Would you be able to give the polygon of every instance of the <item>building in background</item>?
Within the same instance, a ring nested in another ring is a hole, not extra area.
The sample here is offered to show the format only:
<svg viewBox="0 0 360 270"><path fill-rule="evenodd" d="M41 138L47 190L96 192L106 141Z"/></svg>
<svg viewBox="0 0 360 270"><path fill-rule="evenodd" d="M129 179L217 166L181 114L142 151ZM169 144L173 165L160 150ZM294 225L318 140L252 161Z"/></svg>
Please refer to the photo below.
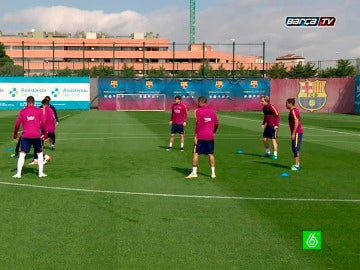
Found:
<svg viewBox="0 0 360 270"><path fill-rule="evenodd" d="M285 54L287 55L277 57L275 62L280 64L280 63L284 65L284 67L288 68L288 69L299 64L299 63L304 64L305 60L306 59L302 56L301 56L294 54Z"/></svg>
<svg viewBox="0 0 360 270"><path fill-rule="evenodd" d="M214 70L220 67L230 71L241 68L252 70L264 70L263 55L257 55L246 56L235 53L235 43L231 44L224 51L214 50L214 46L206 44L177 44L165 38L159 38L159 34L147 33L137 33L124 37L114 37L101 33L89 33L79 32L74 35L68 34L37 31L33 30L26 34L20 33L16 35L5 35L0 32L0 43L4 44L8 56L13 59L15 64L24 67L26 76L39 75L52 75L58 70L62 70L66 68L73 70L89 69L101 65L112 67L116 71L120 71L125 64L129 67L133 67L139 77L146 76L149 69L163 69L170 75L178 71L199 71L205 62Z"/></svg>

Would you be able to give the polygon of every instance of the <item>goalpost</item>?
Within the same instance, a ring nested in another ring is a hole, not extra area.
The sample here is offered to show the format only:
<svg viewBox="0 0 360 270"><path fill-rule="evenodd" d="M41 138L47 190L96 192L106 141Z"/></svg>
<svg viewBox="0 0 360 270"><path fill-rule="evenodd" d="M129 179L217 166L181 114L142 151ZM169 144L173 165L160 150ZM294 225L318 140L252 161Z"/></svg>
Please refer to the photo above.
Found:
<svg viewBox="0 0 360 270"><path fill-rule="evenodd" d="M116 110L119 111L165 111L166 95L164 94L116 94Z"/></svg>

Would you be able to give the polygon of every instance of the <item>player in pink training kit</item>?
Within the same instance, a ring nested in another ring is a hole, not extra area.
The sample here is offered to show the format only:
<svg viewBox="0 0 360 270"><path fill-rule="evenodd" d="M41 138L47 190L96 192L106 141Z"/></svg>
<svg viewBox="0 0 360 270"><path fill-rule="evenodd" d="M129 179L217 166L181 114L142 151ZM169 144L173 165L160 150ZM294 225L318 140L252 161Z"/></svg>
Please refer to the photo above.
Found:
<svg viewBox="0 0 360 270"><path fill-rule="evenodd" d="M171 150L173 145L175 134L178 133L180 134L180 150L183 151L184 149L184 128L186 125L188 118L188 113L186 105L181 102L181 97L177 95L176 97L175 95L175 102L172 106L172 110L171 119L169 123L171 124L171 132L169 145L167 149L167 150Z"/></svg>
<svg viewBox="0 0 360 270"><path fill-rule="evenodd" d="M20 150L18 162L17 167L17 173L12 177L17 178L21 178L21 174L25 159L26 154L29 152L32 145L38 154L39 161L38 163L39 169L38 173L39 177L46 177L47 175L43 173L43 156L40 129L45 130L44 122L44 116L40 108L35 107L35 100L33 96L28 96L26 100L27 106L19 112L15 125L14 130L13 138L15 141L21 124L22 126L22 133L20 141Z"/></svg>
<svg viewBox="0 0 360 270"><path fill-rule="evenodd" d="M49 105L49 101L45 97L42 101L41 109L44 116L44 126L46 131L47 132L43 131L44 138L46 136L50 141L55 135L55 114L54 112ZM37 165L38 163L38 156L36 151L34 148L34 158L32 162L28 164L31 165ZM44 163L44 165L49 162L50 162L51 158L49 155L45 154L44 149L43 147ZM42 144L43 146L45 141L43 138L41 140Z"/></svg>
<svg viewBox="0 0 360 270"><path fill-rule="evenodd" d="M295 98L288 98L286 102L286 108L289 109L289 114L288 121L291 134L292 148L292 149L294 156L294 160L295 164L291 166L291 170L295 171L299 171L300 169L300 149L303 136L303 130L302 125L300 119L300 114L299 110L295 107Z"/></svg>
<svg viewBox="0 0 360 270"><path fill-rule="evenodd" d="M56 121L56 116L54 111L50 106L50 102L49 100L45 98L42 102L43 107L42 108L45 119L45 124L46 136L50 141L51 145L53 145L53 143L55 140L55 130L57 122ZM49 155L45 154L44 159L45 160L44 163L50 162L51 158Z"/></svg>
<svg viewBox="0 0 360 270"><path fill-rule="evenodd" d="M269 146L268 139L271 139L273 146L273 154L272 159L277 160L278 149L277 138L277 133L280 121L280 115L278 111L275 106L270 103L270 98L267 96L262 96L261 95L260 100L263 106L263 110L264 116L263 121L261 127L264 129L263 134L262 140L265 148L265 152L264 156L266 157L270 157L271 156L271 152Z"/></svg>
<svg viewBox="0 0 360 270"><path fill-rule="evenodd" d="M195 112L196 123L195 132L195 143L193 152L193 156L192 165L193 165L192 172L185 178L196 178L197 176L198 156L204 154L208 155L210 167L211 167L211 177L216 179L215 168L214 145L215 134L218 128L219 124L218 118L215 111L207 106L207 98L204 96L200 96L198 99L198 108Z"/></svg>

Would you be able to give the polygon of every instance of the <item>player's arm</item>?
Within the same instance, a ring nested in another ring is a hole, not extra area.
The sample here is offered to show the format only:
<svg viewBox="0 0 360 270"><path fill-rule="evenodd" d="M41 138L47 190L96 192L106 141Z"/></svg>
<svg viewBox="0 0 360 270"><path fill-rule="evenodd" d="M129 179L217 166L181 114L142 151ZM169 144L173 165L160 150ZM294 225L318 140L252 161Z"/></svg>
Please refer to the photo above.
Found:
<svg viewBox="0 0 360 270"><path fill-rule="evenodd" d="M278 128L279 127L280 119L280 115L278 111L275 107L276 106L271 105L271 106L273 113L273 114L275 118L275 128Z"/></svg>
<svg viewBox="0 0 360 270"><path fill-rule="evenodd" d="M215 112L214 117L214 132L213 130L214 134L215 134L218 129L219 125L218 117L217 116Z"/></svg>
<svg viewBox="0 0 360 270"><path fill-rule="evenodd" d="M184 103L183 114L183 119L184 123L183 121L183 126L186 126L188 119L188 110L186 105Z"/></svg>
<svg viewBox="0 0 360 270"><path fill-rule="evenodd" d="M171 120L173 120L174 110L172 105L170 120L169 123L171 125L173 121Z"/></svg>
<svg viewBox="0 0 360 270"><path fill-rule="evenodd" d="M261 128L264 128L265 127L266 119L266 115L264 114L263 120L261 126Z"/></svg>
<svg viewBox="0 0 360 270"><path fill-rule="evenodd" d="M21 121L21 114L20 112L16 120L13 134L13 139L16 140L18 136L18 132L20 127Z"/></svg>
<svg viewBox="0 0 360 270"><path fill-rule="evenodd" d="M59 119L55 108L52 104L50 107L53 111L55 116L55 120L57 124L59 123Z"/></svg>
<svg viewBox="0 0 360 270"><path fill-rule="evenodd" d="M299 119L296 115L295 111L293 109L292 115L293 113L294 125L294 129L291 135L292 140L296 139L295 138L296 133L299 125Z"/></svg>

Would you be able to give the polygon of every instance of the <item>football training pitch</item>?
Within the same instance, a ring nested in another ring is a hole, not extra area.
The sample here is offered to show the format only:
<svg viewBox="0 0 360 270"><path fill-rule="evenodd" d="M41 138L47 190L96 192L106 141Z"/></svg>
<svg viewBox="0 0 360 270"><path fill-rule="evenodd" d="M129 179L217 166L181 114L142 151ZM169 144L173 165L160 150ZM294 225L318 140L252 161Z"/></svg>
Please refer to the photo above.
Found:
<svg viewBox="0 0 360 270"><path fill-rule="evenodd" d="M16 146L11 139L17 111L4 111L0 112L0 147L1 151L0 196L0 269L355 269L359 267L360 259L360 134L359 115L301 113L304 135L301 153L301 170L293 173L289 168L293 163L287 113L282 114L278 138L279 148L278 161L262 157L263 152L261 123L263 112L218 112L220 126L216 136L215 149L217 179L211 179L207 156L200 157L197 179L184 179L190 173L194 128L193 110L186 131L185 152L179 151L179 140L176 136L173 150L167 151L170 129L169 123L170 112L123 112L95 111L59 111L61 121L56 131L57 137L56 150L50 151L47 145L45 151L52 156L52 161L44 166L47 178L37 178L37 166L26 165L33 160L28 154L21 179L12 179L12 175L16 173L17 158L10 158L11 151ZM304 231L317 231L315 245L308 236L303 236ZM281 176L285 171L289 177Z"/></svg>

